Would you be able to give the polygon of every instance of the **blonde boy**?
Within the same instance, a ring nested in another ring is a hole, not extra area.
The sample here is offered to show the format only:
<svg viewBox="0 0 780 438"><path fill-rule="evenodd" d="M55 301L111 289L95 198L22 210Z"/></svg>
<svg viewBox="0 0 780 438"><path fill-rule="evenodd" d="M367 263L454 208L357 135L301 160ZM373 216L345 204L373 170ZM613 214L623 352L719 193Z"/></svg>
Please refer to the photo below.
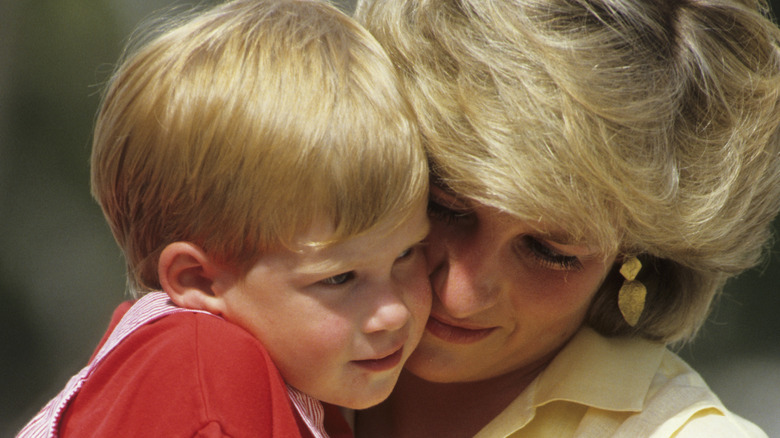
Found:
<svg viewBox="0 0 780 438"><path fill-rule="evenodd" d="M87 367L20 433L26 436L325 436L321 401L357 409L374 405L388 396L405 361L421 336L431 303L425 261L418 244L427 235L427 167L412 114L399 92L391 63L375 40L352 20L325 3L309 0L239 0L226 3L173 23L126 59L110 82L97 122L92 153L92 189L126 258L130 288L139 301L119 307L105 340ZM332 434L350 434L338 417Z"/></svg>

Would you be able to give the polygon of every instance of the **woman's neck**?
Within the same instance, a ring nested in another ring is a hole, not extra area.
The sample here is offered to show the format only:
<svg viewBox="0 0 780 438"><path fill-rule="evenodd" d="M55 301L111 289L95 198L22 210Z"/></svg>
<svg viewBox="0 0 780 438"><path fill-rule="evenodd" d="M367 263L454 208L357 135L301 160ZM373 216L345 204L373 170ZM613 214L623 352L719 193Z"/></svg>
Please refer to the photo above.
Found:
<svg viewBox="0 0 780 438"><path fill-rule="evenodd" d="M484 381L459 383L436 383L425 381L405 371L401 375L395 390L387 401L373 408L355 413L355 433L357 437L398 437L409 438L439 436L455 437L472 437L510 404L533 380L549 362L545 362L543 366L521 370Z"/></svg>

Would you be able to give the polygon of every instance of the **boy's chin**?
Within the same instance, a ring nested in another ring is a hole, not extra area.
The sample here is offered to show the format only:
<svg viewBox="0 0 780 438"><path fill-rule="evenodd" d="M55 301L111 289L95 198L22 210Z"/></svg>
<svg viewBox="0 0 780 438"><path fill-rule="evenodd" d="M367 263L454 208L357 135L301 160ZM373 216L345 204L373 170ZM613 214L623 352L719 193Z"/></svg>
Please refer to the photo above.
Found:
<svg viewBox="0 0 780 438"><path fill-rule="evenodd" d="M342 392L338 397L334 397L333 401L322 400L328 403L351 409L357 410L368 409L381 403L389 397L397 381L397 377L386 383L370 391L360 391L354 394L345 394Z"/></svg>

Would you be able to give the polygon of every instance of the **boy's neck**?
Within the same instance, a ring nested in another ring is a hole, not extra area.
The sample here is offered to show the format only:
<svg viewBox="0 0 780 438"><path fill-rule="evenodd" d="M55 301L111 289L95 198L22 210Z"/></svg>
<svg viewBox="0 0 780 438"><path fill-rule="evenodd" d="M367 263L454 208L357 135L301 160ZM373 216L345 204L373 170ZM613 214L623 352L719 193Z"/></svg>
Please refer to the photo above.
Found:
<svg viewBox="0 0 780 438"><path fill-rule="evenodd" d="M400 437L409 438L439 436L453 437L472 437L508 406L533 380L543 368L539 368L531 372L524 370L477 382L457 383L434 383L423 380L406 371L402 372L397 385L389 399L377 406L367 410L355 412L355 433L357 437Z"/></svg>

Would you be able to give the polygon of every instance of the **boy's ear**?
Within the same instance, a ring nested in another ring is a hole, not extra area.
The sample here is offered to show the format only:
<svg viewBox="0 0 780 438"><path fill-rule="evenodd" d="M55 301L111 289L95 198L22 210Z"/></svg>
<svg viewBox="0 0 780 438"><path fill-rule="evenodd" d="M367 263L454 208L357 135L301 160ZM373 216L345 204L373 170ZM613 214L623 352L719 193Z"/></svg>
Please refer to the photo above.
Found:
<svg viewBox="0 0 780 438"><path fill-rule="evenodd" d="M158 264L158 273L161 286L173 302L180 307L197 310L204 310L216 315L222 315L225 310L225 305L222 288L219 287L224 276L229 274L226 270L216 263L198 246L188 242L181 241L172 243L165 247L162 252Z"/></svg>

